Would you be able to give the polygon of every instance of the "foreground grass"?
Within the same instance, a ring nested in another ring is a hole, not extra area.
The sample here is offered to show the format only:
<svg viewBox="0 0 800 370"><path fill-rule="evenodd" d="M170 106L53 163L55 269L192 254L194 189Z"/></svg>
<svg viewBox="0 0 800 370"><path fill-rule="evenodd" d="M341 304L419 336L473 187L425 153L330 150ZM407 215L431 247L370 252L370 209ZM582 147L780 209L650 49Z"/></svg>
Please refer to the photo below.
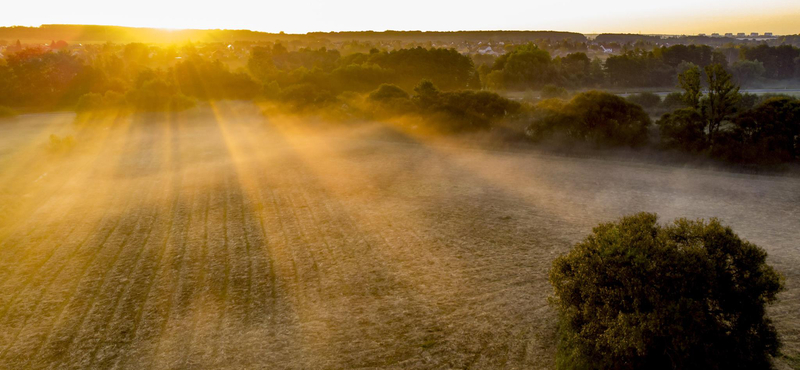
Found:
<svg viewBox="0 0 800 370"><path fill-rule="evenodd" d="M578 241L598 222L641 210L659 212L663 218L720 216L743 236L766 248L775 266L787 276L787 291L771 312L790 351L800 349L796 334L800 328L795 219L798 179L755 176L598 160L461 149L456 144L390 126L361 127L342 132L264 119L255 108L219 105L199 113L125 118L108 125L73 125L71 116L21 117L0 139L0 190L18 202L0 227L0 367L121 368L433 368L552 368L555 351L555 321L546 299L551 290L546 278L552 259ZM67 153L45 155L50 134L75 137L75 147Z"/></svg>

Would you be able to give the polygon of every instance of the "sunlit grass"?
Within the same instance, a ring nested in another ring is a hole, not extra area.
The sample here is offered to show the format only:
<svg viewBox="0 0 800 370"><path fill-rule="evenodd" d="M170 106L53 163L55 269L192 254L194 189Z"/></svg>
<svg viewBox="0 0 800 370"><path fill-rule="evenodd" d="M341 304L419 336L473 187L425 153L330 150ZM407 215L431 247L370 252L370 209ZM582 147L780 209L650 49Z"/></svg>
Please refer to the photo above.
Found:
<svg viewBox="0 0 800 370"><path fill-rule="evenodd" d="M545 302L550 290L546 277L551 260L605 218L643 206L666 217L723 217L744 236L764 246L788 278L788 290L773 315L784 333L796 329L798 293L791 267L798 262L791 249L795 232L790 217L773 217L776 210L792 215L786 200L797 187L796 179L778 179L532 155L479 149L421 130L409 121L376 122L349 127L311 123L296 116L262 116L258 107L248 102L223 101L203 104L189 111L84 116L76 123L70 114L21 117L28 125L5 126L15 139L0 138L0 163L9 163L11 173L0 173L0 189L19 198L0 230L0 368L75 367L163 368L196 366L213 368L444 367L551 367L554 350L552 314ZM52 154L46 148L50 134L75 137L74 149Z"/></svg>

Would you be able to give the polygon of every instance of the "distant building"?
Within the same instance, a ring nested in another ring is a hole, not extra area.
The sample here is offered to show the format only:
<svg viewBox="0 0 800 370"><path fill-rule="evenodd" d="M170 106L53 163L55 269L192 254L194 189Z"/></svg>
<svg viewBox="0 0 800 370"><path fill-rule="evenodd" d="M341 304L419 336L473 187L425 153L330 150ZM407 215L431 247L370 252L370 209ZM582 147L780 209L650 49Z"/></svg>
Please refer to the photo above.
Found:
<svg viewBox="0 0 800 370"><path fill-rule="evenodd" d="M697 35L701 37L703 37L707 35L705 33L701 33Z"/></svg>
<svg viewBox="0 0 800 370"><path fill-rule="evenodd" d="M737 33L737 37L744 37L747 35L744 33Z"/></svg>
<svg viewBox="0 0 800 370"><path fill-rule="evenodd" d="M754 32L749 35L752 37L758 37L759 35L759 33L758 32Z"/></svg>
<svg viewBox="0 0 800 370"><path fill-rule="evenodd" d="M772 37L773 35L773 33L771 32L768 32L764 33L764 36L768 37Z"/></svg>
<svg viewBox="0 0 800 370"><path fill-rule="evenodd" d="M725 37L733 37L733 33L725 33Z"/></svg>
<svg viewBox="0 0 800 370"><path fill-rule="evenodd" d="M486 47L478 50L478 53L484 55L493 55L495 56L500 55L500 54L496 52L489 46Z"/></svg>
<svg viewBox="0 0 800 370"><path fill-rule="evenodd" d="M714 37L720 37L720 34L718 33L712 33L711 36Z"/></svg>

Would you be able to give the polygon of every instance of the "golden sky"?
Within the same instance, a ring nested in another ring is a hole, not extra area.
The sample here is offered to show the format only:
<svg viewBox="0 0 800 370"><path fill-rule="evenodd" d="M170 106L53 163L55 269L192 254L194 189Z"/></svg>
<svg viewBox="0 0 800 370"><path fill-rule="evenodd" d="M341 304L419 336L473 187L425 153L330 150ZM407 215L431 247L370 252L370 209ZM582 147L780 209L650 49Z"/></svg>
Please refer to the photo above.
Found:
<svg viewBox="0 0 800 370"><path fill-rule="evenodd" d="M445 1L423 0L391 1L358 0L322 1L296 0L292 1L204 0L189 1L157 0L118 1L114 0L52 0L26 1L12 0L3 4L0 14L0 26L54 24L94 24L165 28L244 29L272 32L303 33L313 31L382 30L557 30L590 33L610 32L680 34L742 32L772 32L776 34L800 34L800 0L680 0L654 1L606 0L602 1L570 0L537 1L505 0L483 1Z"/></svg>

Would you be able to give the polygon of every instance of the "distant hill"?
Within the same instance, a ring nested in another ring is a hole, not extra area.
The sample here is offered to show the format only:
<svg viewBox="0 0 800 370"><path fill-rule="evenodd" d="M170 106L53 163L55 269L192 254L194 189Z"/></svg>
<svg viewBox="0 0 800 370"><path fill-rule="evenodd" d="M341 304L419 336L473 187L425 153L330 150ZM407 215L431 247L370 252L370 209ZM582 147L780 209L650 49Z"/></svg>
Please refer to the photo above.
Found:
<svg viewBox="0 0 800 370"><path fill-rule="evenodd" d="M0 27L0 40L30 42L38 42L54 40L63 40L69 43L139 42L150 43L166 43L192 41L203 42L224 42L245 41L256 42L261 41L326 39L333 42L354 40L369 41L383 41L398 40L408 42L426 42L430 41L453 42L464 40L477 41L489 40L521 42L548 39L555 41L567 40L578 41L586 41L586 37L579 33L551 31L466 31L444 32L412 31L391 31L379 32L369 31L347 32L316 32L305 34L270 33L245 30L201 30L195 29L177 30L91 25L43 25L39 27Z"/></svg>

